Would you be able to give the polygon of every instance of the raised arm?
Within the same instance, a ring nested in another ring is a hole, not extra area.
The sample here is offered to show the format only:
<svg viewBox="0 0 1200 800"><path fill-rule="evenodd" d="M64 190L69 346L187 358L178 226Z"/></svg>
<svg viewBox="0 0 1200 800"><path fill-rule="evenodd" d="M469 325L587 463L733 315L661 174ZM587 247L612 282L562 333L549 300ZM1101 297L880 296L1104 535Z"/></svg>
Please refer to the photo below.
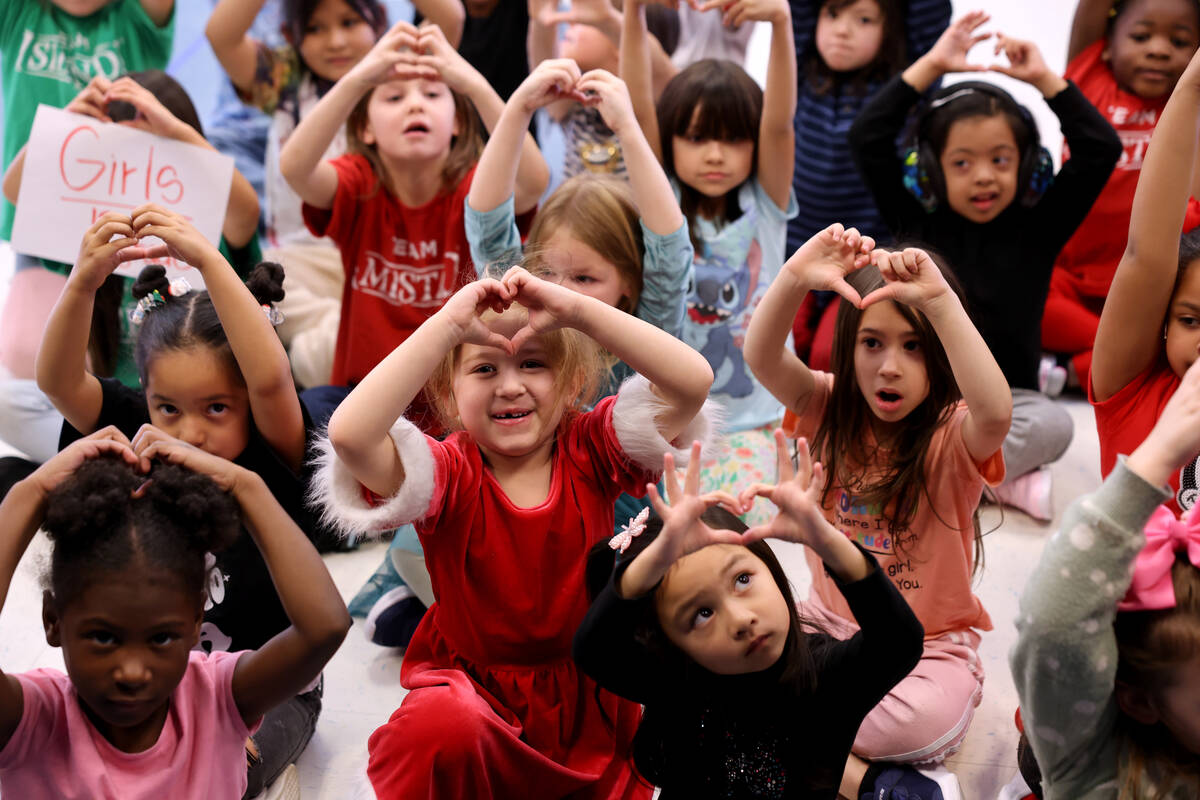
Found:
<svg viewBox="0 0 1200 800"><path fill-rule="evenodd" d="M418 65L435 70L439 78L452 88L470 99L490 135L497 126L505 109L505 104L488 81L451 46L440 29L432 25L423 25L419 33L419 47L423 54L417 58ZM526 131L521 139L519 158L516 163L514 177L511 183L515 212L520 215L534 208L549 183L549 170L533 137Z"/></svg>
<svg viewBox="0 0 1200 800"><path fill-rule="evenodd" d="M661 143L653 88L650 53L650 37L646 25L644 0L627 0L624 10L619 50L620 78L625 82L636 118L652 151L658 160L662 161Z"/></svg>
<svg viewBox="0 0 1200 800"><path fill-rule="evenodd" d="M265 4L265 0L220 0L212 11L204 31L215 55L235 87L247 93L252 87L257 65L258 43L248 33L257 15Z"/></svg>
<svg viewBox="0 0 1200 800"><path fill-rule="evenodd" d="M102 409L102 389L98 379L87 370L86 357L96 292L104 281L121 263L147 257L148 251L138 245L130 218L110 211L98 219L84 234L78 259L48 320L35 366L38 388L46 394L66 420L78 431L88 433L95 429Z"/></svg>
<svg viewBox="0 0 1200 800"><path fill-rule="evenodd" d="M493 129L478 163L467 201L471 209L485 213L496 208L513 194L518 171L519 158L527 141L529 123L535 110L563 98L574 98L580 74L574 61L567 59L556 59L540 63L513 93Z"/></svg>
<svg viewBox="0 0 1200 800"><path fill-rule="evenodd" d="M332 414L328 427L329 440L338 457L358 482L380 496L394 496L406 480L403 465L388 432L416 396L444 357L459 344L469 342L498 347L508 352L512 344L488 328L478 317L483 310L505 306L512 293L497 280L483 279L469 284L454 294L439 311L423 323L402 343L368 373Z"/></svg>
<svg viewBox="0 0 1200 800"><path fill-rule="evenodd" d="M1012 411L1012 397L1006 378L954 292L950 289L940 271L924 251L910 247L900 252L876 251L872 257L887 285L864 298L864 306L888 298L919 309L928 319L944 348L954 376L968 409L962 428L963 440L970 455L977 462L982 462L999 450L1010 428Z"/></svg>
<svg viewBox="0 0 1200 800"><path fill-rule="evenodd" d="M442 31L451 47L457 49L461 42L466 16L466 10L461 0L416 0L413 4L417 12L427 21L436 26Z"/></svg>
<svg viewBox="0 0 1200 800"><path fill-rule="evenodd" d="M310 541L279 504L260 475L174 439L147 425L134 437L134 449L141 458L177 464L212 478L220 487L231 493L241 507L242 519L268 567L277 594L291 625L254 651L244 654L239 660L232 676L232 693L242 718L249 726L274 707L291 698L313 682L341 644L352 622L326 567Z"/></svg>
<svg viewBox="0 0 1200 800"><path fill-rule="evenodd" d="M1113 0L1079 0L1073 18L1068 42L1067 63L1070 64L1082 51L1105 35L1109 16L1114 6Z"/></svg>
<svg viewBox="0 0 1200 800"><path fill-rule="evenodd" d="M658 431L668 442L673 441L700 412L712 383L713 373L704 357L679 339L647 322L596 299L535 277L520 267L512 267L502 281L515 299L529 310L529 325L524 335L565 326L576 328L649 381L653 392L665 403L666 408L655 420ZM520 333L513 340L513 347L519 347L523 339Z"/></svg>
<svg viewBox="0 0 1200 800"><path fill-rule="evenodd" d="M416 69L417 29L408 22L398 22L384 34L368 54L334 85L308 114L302 119L281 150L279 160L280 172L305 203L320 209L328 209L332 207L338 184L337 170L323 159L325 152L363 95L381 83L400 75L406 75Z"/></svg>
<svg viewBox="0 0 1200 800"><path fill-rule="evenodd" d="M131 466L136 466L138 461L127 440L116 428L110 426L72 444L46 462L28 477L14 485L0 503L0 606L4 602L17 566L41 524L45 514L48 494L60 483L71 475L86 460L106 455L118 456ZM0 748L6 746L20 723L23 710L23 692L16 677L0 673Z"/></svg>
<svg viewBox="0 0 1200 800"><path fill-rule="evenodd" d="M669 181L635 116L627 87L621 79L603 70L594 70L582 76L578 87L600 111L606 124L616 135L620 143L634 200L642 220L651 232L664 236L678 231L684 220Z"/></svg>
<svg viewBox="0 0 1200 800"><path fill-rule="evenodd" d="M812 372L785 343L796 314L804 297L809 291L826 290L834 291L857 306L861 301L858 292L844 280L848 273L868 263L875 243L870 237L862 237L856 229L847 230L838 222L811 238L785 263L754 312L743 344L743 358L755 376L787 409L801 414L816 384Z"/></svg>
<svg viewBox="0 0 1200 800"><path fill-rule="evenodd" d="M252 417L261 435L292 469L298 471L304 461L305 433L302 412L285 350L262 308L232 267L208 241L182 216L152 204L135 209L130 221L137 237L155 236L163 240L165 253L196 268L201 274L247 388Z"/></svg>
<svg viewBox="0 0 1200 800"><path fill-rule="evenodd" d="M1200 129L1200 51L1186 68L1160 117L1146 155L1134 197L1126 249L1118 266L1101 317L1095 343L1090 385L1095 400L1102 401L1112 396L1153 363L1162 347L1163 323L1173 290L1179 255L1179 238L1185 216Z"/></svg>
<svg viewBox="0 0 1200 800"><path fill-rule="evenodd" d="M174 7L174 0L139 0L142 8L158 28L164 27L170 22Z"/></svg>

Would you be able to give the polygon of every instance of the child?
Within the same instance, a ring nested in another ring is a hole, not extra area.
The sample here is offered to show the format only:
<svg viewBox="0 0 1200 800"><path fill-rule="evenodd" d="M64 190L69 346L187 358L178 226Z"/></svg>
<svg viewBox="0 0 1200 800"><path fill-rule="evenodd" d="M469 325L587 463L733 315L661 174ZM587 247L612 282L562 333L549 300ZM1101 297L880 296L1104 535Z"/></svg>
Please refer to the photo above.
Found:
<svg viewBox="0 0 1200 800"><path fill-rule="evenodd" d="M1081 0L1074 15L1065 77L1072 80L1120 134L1124 149L1120 161L1089 214L1062 250L1055 265L1042 323L1042 343L1046 350L1066 356L1072 385L1086 384L1100 314L1124 247L1132 200L1151 134L1175 85L1200 41L1200 2L1190 0ZM1188 212L1184 219L1184 232L1200 224L1200 204L1189 198Z"/></svg>
<svg viewBox="0 0 1200 800"><path fill-rule="evenodd" d="M301 200L284 179L279 169L279 151L302 118L311 112L322 95L369 51L388 26L386 10L377 0L313 0L283 2L282 28L287 44L276 49L247 35L266 0L221 0L213 9L204 32L215 54L243 101L271 115L264 166L268 259L289 265L285 288L288 301L280 307L285 319L278 332L289 352L297 380L306 387L328 384L336 338L343 279L338 250L331 240L309 234L301 216ZM345 152L345 136L339 131L324 156L334 159Z"/></svg>
<svg viewBox="0 0 1200 800"><path fill-rule="evenodd" d="M323 562L258 475L145 426L132 443L111 426L67 447L12 489L0 507L0 568L5 594L18 562L41 525L53 541L42 611L48 645L62 648L67 673L45 668L6 676L0 682L0 788L7 798L239 798L247 788L244 741L264 724L264 715L314 681L342 642L351 622ZM290 624L258 648L236 653L197 651L204 606L215 589L207 576L208 553L230 545L238 537L241 518L269 565Z"/></svg>
<svg viewBox="0 0 1200 800"><path fill-rule="evenodd" d="M110 81L127 71L164 68L171 52L173 0L14 0L0 4L0 82L4 104L4 138L1 162L6 169L27 141L39 103L63 108L97 76ZM37 348L50 310L64 285L62 277L43 267L40 259L18 254L15 270L0 317L0 373L8 373L0 383L0 437L38 461L55 453L53 445L60 420L55 420L52 404L35 389L34 370ZM0 202L0 239L10 240L14 209L8 191Z"/></svg>
<svg viewBox="0 0 1200 800"><path fill-rule="evenodd" d="M570 639L588 607L582 578L587 549L612 535L613 503L621 491L636 492L658 477L655 470L674 439L692 440L707 421L700 413L712 376L704 359L676 338L607 304L512 268L502 280L483 279L461 289L359 384L332 417L318 485L328 514L349 531L383 530L411 520L419 532L437 601L423 618L405 654L400 682L409 691L398 711L369 739L368 775L379 797L650 797L629 771L624 757L639 717L638 705L595 690L570 659ZM444 417L461 430L439 443L400 416L427 379ZM640 373L589 412L582 411L605 372L597 344Z"/></svg>
<svg viewBox="0 0 1200 800"><path fill-rule="evenodd" d="M800 61L801 76L795 117L795 164L793 190L798 202L798 214L788 224L786 253L793 252L835 219L881 242L890 238L869 191L855 171L847 137L850 126L872 93L929 48L949 24L951 9L948 0L801 0L790 3L796 52ZM835 296L811 294L807 299L793 328L796 351L812 368L827 369L837 305Z"/></svg>
<svg viewBox="0 0 1200 800"><path fill-rule="evenodd" d="M970 48L992 35L974 33L989 17L977 10L954 22L927 53L887 84L866 105L850 131L851 148L858 167L893 235L929 244L959 269L970 313L1013 390L1013 426L1004 453L1011 479L995 492L1000 499L1043 521L1052 517L1050 472L1037 468L1057 459L1069 444L1073 428L1069 414L1039 392L1040 322L1054 257L1088 211L1120 155L1120 142L1113 130L1077 88L1048 69L1035 45L996 34L996 51L1005 53L1010 65L989 68L1037 87L1061 122L1072 157L1054 177L1049 154L1039 147L1036 124L1028 111L993 84L973 81L943 87L917 119L914 149L902 159L894 145L909 112L930 85L945 74L980 69L966 61Z"/></svg>
<svg viewBox="0 0 1200 800"><path fill-rule="evenodd" d="M482 145L479 117L490 131L503 111L503 103L483 78L452 49L436 25L418 29L402 21L391 28L370 51L333 86L295 130L281 153L280 168L304 202L305 221L315 235L329 235L341 248L345 281L331 386L304 398L318 423L322 423L353 386L473 276L463 222L463 207ZM520 214L533 208L547 184L546 166L531 137L525 138L516 179L515 210ZM349 153L332 161L323 161L323 154L344 124L347 132ZM422 425L435 424L422 402L413 417Z"/></svg>
<svg viewBox="0 0 1200 800"><path fill-rule="evenodd" d="M757 376L789 409L784 428L793 437L806 437L828 473L820 503L829 522L875 555L925 627L925 652L919 665L865 718L845 772L852 788L867 766L859 759L928 764L939 762L960 745L981 696L983 676L978 657L979 631L992 630L992 622L970 585L981 556L977 508L984 485L996 485L1005 475L1001 447L1009 428L1012 404L1004 376L939 265L920 249L870 253L874 241L835 223L794 254L769 289L746 336L745 357ZM832 374L810 371L785 345L790 324L806 292L835 291L843 297L834 340ZM840 639L857 629L853 613L814 553L806 554L813 580L812 593L801 610Z"/></svg>
<svg viewBox="0 0 1200 800"><path fill-rule="evenodd" d="M38 361L38 383L66 419L63 443L111 424L131 438L147 422L193 446L236 463L260 475L284 509L309 536L318 539L321 531L303 501L307 476L304 459L312 428L292 383L287 359L263 307L280 297L281 271L277 265L262 265L251 277L252 294L217 251L183 217L149 204L124 217L112 212L101 217L84 236L79 258L49 322ZM143 390L134 390L113 379L98 379L86 370L85 354L95 290L122 260L169 255L200 270L208 291L198 293L178 284L168 285L161 266L146 266L134 288L142 318L135 353ZM249 536L243 536L218 556L201 638L207 650L257 649L287 626L287 615L269 579L268 569ZM254 739L262 758L253 765L249 778L253 795L272 780L309 741L320 709L321 688L317 685L286 703ZM148 235L166 242L157 248L138 245Z"/></svg>
<svg viewBox="0 0 1200 800"><path fill-rule="evenodd" d="M683 294L694 254L686 225L668 181L635 119L625 83L602 69L582 74L574 61L563 59L542 62L511 98L480 159L466 206L467 236L478 275L483 275L487 265L520 260L521 246L512 201L518 151L534 110L564 97L597 110L621 141L627 164L632 166L627 183L585 173L560 186L539 210L526 243L535 269L565 286L598 299L678 336L683 322ZM630 374L627 369L617 372L613 390Z"/></svg>
<svg viewBox="0 0 1200 800"><path fill-rule="evenodd" d="M682 338L705 356L715 373L714 397L725 406L730 434L719 456L704 465L703 482L711 489L767 480L774 461L771 433L781 417L779 402L748 372L740 349L752 312L784 260L785 222L797 213L791 189L794 150L792 121L796 100L796 68L786 0L757 3L741 0L724 11L726 25L769 20L772 32L765 93L734 63L703 59L682 71L665 87L655 113L649 81L644 6L635 0L625 6L625 25L622 37L622 77L626 80L638 119L674 186L697 249ZM766 503L759 503L748 520L766 521ZM720 0L711 0L699 7L710 12Z"/></svg>
<svg viewBox="0 0 1200 800"><path fill-rule="evenodd" d="M1193 269L1200 258L1200 234L1195 231L1178 238L1187 210L1196 153L1196 125L1200 117L1200 102L1195 95L1200 86L1200 56L1194 55L1163 112L1147 154L1131 212L1128 244L1119 265L1098 328L1088 396L1094 406L1100 446L1102 475L1114 470L1118 454L1131 452L1146 438L1189 366L1197 359L1200 327L1196 311L1200 306L1200 270ZM1200 490L1195 462L1169 477L1175 493L1168 504L1174 513L1190 511Z"/></svg>
<svg viewBox="0 0 1200 800"><path fill-rule="evenodd" d="M765 496L777 505L780 513L766 526L748 531L736 517L712 504L737 502L718 493L699 495L699 448L693 448L683 490L679 487L670 453L663 458L670 507L648 486L658 518L629 524L630 544L597 545L588 560L588 578L593 604L576 635L574 651L581 668L609 690L647 706L632 749L638 773L672 797L836 798L842 769L859 724L873 706L916 665L921 653L922 626L873 558L853 544L826 521L820 509L821 464L813 464L802 439L795 477L781 431L776 430L779 485L747 487L742 497ZM823 562L864 627L846 642L802 626L783 570L762 535L805 544ZM842 794L874 797L875 775ZM613 569L615 547L623 554Z"/></svg>
<svg viewBox="0 0 1200 800"><path fill-rule="evenodd" d="M1026 732L1039 764L1045 796L1071 798L1190 799L1200 795L1200 784L1195 657L1200 637L1200 555L1194 518L1178 519L1164 504L1173 494L1166 484L1180 468L1194 460L1200 447L1200 369L1192 365L1150 434L1093 494L1081 498L1066 511L1059 532L1049 540L1021 598L1017 641L1010 658ZM1171 116L1169 105L1155 134L1154 152Z"/></svg>
<svg viewBox="0 0 1200 800"><path fill-rule="evenodd" d="M555 58L573 60L584 73L600 70L616 74L619 70L619 45L622 27L621 13L610 0L571 0L569 10L559 11L557 0L532 0L529 24L530 64L536 65ZM583 174L610 175L625 180L630 176L623 156L621 139L596 107L566 99L546 105L548 115L562 126L564 154L561 172L564 181ZM678 23L674 10L653 5L648 12L650 58L656 96L677 71L670 61L670 53L663 45L668 44ZM557 31L560 24L566 24L565 34L560 38Z"/></svg>

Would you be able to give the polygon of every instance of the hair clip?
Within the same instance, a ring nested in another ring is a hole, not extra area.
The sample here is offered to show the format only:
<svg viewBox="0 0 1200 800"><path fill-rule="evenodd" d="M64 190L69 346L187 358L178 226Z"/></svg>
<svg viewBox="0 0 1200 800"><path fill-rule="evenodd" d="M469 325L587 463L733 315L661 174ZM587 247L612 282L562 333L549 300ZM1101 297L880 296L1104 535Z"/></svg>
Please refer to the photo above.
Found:
<svg viewBox="0 0 1200 800"><path fill-rule="evenodd" d="M965 87L954 91L943 97L935 99L929 103L929 109L932 110L979 91L979 90L973 87Z"/></svg>
<svg viewBox="0 0 1200 800"><path fill-rule="evenodd" d="M131 491L131 499L138 499L142 498L147 490L153 482L154 478L146 478L137 488Z"/></svg>
<svg viewBox="0 0 1200 800"><path fill-rule="evenodd" d="M165 304L166 301L162 294L159 290L156 289L139 299L135 307L130 310L129 315L130 322L134 325L141 325L145 318L146 312L152 309Z"/></svg>
<svg viewBox="0 0 1200 800"><path fill-rule="evenodd" d="M179 297L187 294L193 288L185 278L181 277L177 277L169 282L168 287L168 294L174 297Z"/></svg>
<svg viewBox="0 0 1200 800"><path fill-rule="evenodd" d="M266 317L272 326L276 327L284 321L285 315L277 308L272 304L262 304L262 309Z"/></svg>
<svg viewBox="0 0 1200 800"><path fill-rule="evenodd" d="M633 539L641 534L645 529L650 510L648 506L631 519L629 523L623 526L621 532L613 536L609 542L609 547L623 554L631 544Z"/></svg>

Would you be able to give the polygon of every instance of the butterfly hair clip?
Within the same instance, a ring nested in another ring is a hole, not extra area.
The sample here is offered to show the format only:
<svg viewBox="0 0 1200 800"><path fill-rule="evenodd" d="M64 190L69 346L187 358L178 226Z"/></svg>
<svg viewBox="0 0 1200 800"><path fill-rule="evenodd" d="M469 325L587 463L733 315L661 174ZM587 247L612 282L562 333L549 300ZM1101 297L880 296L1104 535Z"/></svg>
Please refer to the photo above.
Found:
<svg viewBox="0 0 1200 800"><path fill-rule="evenodd" d="M628 549L633 539L641 534L645 529L650 510L647 506L636 516L631 518L628 524L622 526L621 532L613 536L609 542L609 547L623 554Z"/></svg>

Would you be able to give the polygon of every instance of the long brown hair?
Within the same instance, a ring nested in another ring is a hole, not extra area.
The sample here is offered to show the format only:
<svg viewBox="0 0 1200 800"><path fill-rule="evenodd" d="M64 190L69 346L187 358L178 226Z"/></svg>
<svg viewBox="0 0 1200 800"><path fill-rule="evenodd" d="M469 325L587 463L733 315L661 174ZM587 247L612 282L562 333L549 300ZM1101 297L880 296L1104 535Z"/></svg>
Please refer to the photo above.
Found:
<svg viewBox="0 0 1200 800"><path fill-rule="evenodd" d="M644 240L639 214L626 181L606 176L586 174L568 179L554 192L538 212L530 229L526 248L530 271L537 272L547 266L545 244L559 229L566 228L571 236L589 247L614 266L629 289L629 296L616 306L627 313L635 313L643 286L643 264Z"/></svg>
<svg viewBox="0 0 1200 800"><path fill-rule="evenodd" d="M1153 695L1174 683L1179 669L1200 655L1200 571L1189 562L1186 553L1179 553L1173 566L1171 575L1176 601L1176 607L1164 610L1119 612L1113 622L1118 651L1116 681ZM1118 735L1122 737L1127 757L1122 773L1120 800L1145 800L1169 796L1174 788L1191 785L1193 796L1200 796L1200 761L1197 756L1181 747L1163 724L1144 725L1123 712L1118 718ZM1150 777L1160 790L1148 798L1141 790Z"/></svg>
<svg viewBox="0 0 1200 800"><path fill-rule="evenodd" d="M903 544L898 534L909 527L920 503L927 502L943 522L947 522L933 506L926 487L925 463L934 433L952 417L961 394L944 348L928 319L917 310L900 303L892 303L900 315L912 326L924 355L929 391L925 399L905 417L889 450L885 473L873 482L867 479L868 468L877 463L877 444L871 445L873 414L857 382L854 357L858 331L864 311L847 302L841 302L836 320L831 363L834 381L826 412L810 443L811 456L825 465L827 476L821 503L828 506L831 489L839 485L865 505L881 509L888 520L888 530L899 552ZM876 266L870 265L848 275L847 280L863 297L886 285ZM964 296L955 276L937 255L929 254L960 301ZM973 575L982 565L982 537L977 510L973 516L975 539Z"/></svg>
<svg viewBox="0 0 1200 800"><path fill-rule="evenodd" d="M449 152L443 167L441 193L458 184L478 161L483 149L484 140L483 135L484 128L477 111L469 98L447 86L455 102L455 122L459 132L452 137ZM370 191L362 199L373 196L382 187L395 192L375 145L368 144L361 138L368 120L368 108L371 96L382 87L376 87L361 98L349 115L346 124L347 152L360 155L368 161L377 180Z"/></svg>

